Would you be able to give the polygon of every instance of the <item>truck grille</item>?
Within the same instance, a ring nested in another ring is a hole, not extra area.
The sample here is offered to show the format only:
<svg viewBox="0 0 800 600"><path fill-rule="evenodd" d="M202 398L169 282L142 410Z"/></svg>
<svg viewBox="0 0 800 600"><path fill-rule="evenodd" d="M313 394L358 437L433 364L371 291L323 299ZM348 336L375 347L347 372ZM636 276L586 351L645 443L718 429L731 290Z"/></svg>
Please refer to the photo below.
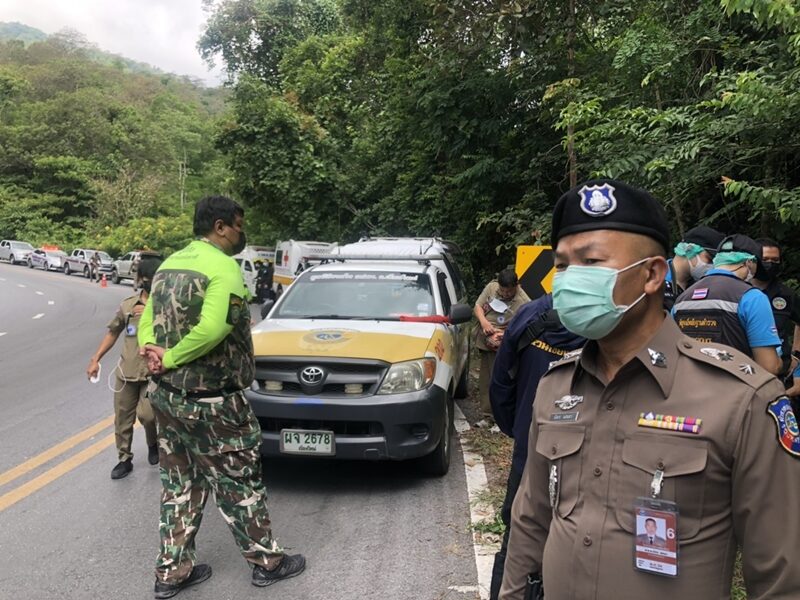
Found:
<svg viewBox="0 0 800 600"><path fill-rule="evenodd" d="M382 361L363 359L299 358L269 358L256 358L256 385L253 391L267 395L288 397L309 396L336 398L348 398L363 397L375 395L389 365ZM315 373L322 372L321 378L317 382L304 379L303 374L307 368Z"/></svg>
<svg viewBox="0 0 800 600"><path fill-rule="evenodd" d="M363 436L378 436L383 435L383 426L378 422L344 421L297 419L276 419L259 417L259 421L262 431L272 433L278 433L284 429L326 430L338 435Z"/></svg>

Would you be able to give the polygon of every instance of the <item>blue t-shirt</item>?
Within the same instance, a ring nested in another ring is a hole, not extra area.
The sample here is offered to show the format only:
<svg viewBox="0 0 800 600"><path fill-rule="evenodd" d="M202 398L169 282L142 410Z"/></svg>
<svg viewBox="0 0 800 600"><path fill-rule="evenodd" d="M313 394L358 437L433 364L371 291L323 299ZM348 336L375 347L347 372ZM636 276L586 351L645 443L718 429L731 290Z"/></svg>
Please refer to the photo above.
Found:
<svg viewBox="0 0 800 600"><path fill-rule="evenodd" d="M763 347L781 347L781 341L778 335L771 306L768 297L760 290L754 287L746 292L741 298L738 305L738 317L747 334L748 341L750 348ZM732 273L722 269L712 269L706 275L722 275L732 277L737 277Z"/></svg>

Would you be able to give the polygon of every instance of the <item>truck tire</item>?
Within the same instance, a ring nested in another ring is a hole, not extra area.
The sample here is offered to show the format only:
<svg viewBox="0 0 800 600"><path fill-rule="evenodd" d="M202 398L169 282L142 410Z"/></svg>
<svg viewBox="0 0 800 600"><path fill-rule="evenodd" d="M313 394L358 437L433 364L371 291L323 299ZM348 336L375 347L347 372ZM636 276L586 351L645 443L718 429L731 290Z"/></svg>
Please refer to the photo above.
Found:
<svg viewBox="0 0 800 600"><path fill-rule="evenodd" d="M462 399L466 398L468 394L469 376L469 367L470 363L469 354L469 350L468 352L467 359L465 363L463 371L454 391L454 398L458 399Z"/></svg>
<svg viewBox="0 0 800 600"><path fill-rule="evenodd" d="M16 262L15 258L13 254L11 254L9 258L9 263L13 265L17 263Z"/></svg>
<svg viewBox="0 0 800 600"><path fill-rule="evenodd" d="M27 264L28 268L33 269L34 267L34 266L31 259L29 258L28 257Z"/></svg>
<svg viewBox="0 0 800 600"><path fill-rule="evenodd" d="M440 477L446 475L449 469L452 442L452 438L454 433L454 404L452 398L448 392L445 402L445 416L442 434L439 443L436 447L433 452L419 459L421 468L424 473L431 476Z"/></svg>
<svg viewBox="0 0 800 600"><path fill-rule="evenodd" d="M119 276L117 269L113 269L112 272L112 282L115 284L120 284L121 280Z"/></svg>
<svg viewBox="0 0 800 600"><path fill-rule="evenodd" d="M64 265L63 270L64 274L68 276L72 275L71 274L71 270L69 265L68 263Z"/></svg>
<svg viewBox="0 0 800 600"><path fill-rule="evenodd" d="M83 274L84 277L88 279L90 278L90 272L88 267L84 267Z"/></svg>

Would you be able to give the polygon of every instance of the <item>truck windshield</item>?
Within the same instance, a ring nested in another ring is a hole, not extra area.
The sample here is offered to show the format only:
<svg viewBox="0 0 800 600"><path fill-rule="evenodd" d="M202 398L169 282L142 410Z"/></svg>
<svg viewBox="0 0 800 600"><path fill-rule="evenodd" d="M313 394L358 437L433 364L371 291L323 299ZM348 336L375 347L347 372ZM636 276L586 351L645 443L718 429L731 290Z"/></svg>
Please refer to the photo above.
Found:
<svg viewBox="0 0 800 600"><path fill-rule="evenodd" d="M273 318L398 320L402 316L430 316L436 313L429 276L420 273L349 271L345 272L315 272L294 282L288 290Z"/></svg>

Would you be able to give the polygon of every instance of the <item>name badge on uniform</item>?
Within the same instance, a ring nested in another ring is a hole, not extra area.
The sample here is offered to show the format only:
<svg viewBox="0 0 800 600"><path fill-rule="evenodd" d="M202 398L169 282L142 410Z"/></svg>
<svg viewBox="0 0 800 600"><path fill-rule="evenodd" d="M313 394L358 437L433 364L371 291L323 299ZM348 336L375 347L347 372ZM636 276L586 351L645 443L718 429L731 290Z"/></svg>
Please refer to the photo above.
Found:
<svg viewBox="0 0 800 600"><path fill-rule="evenodd" d="M676 503L659 498L664 471L656 471L651 486L651 497L639 497L634 503L634 522L635 526L634 545L634 568L640 571L668 577L678 577L678 508Z"/></svg>
<svg viewBox="0 0 800 600"><path fill-rule="evenodd" d="M126 335L129 337L136 336L137 332L137 330L136 326L132 324L128 324L126 328Z"/></svg>

